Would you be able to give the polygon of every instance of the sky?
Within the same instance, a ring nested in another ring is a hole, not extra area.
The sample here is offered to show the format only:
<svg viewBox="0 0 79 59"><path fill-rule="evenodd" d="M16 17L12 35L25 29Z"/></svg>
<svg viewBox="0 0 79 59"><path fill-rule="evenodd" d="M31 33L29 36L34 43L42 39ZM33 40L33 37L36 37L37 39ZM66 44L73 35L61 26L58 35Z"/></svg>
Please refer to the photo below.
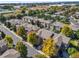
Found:
<svg viewBox="0 0 79 59"><path fill-rule="evenodd" d="M61 1L59 2L66 1L79 1L79 0L0 0L0 3L23 3L23 2L28 3L32 3L35 2L33 3L38 2L57 2Z"/></svg>

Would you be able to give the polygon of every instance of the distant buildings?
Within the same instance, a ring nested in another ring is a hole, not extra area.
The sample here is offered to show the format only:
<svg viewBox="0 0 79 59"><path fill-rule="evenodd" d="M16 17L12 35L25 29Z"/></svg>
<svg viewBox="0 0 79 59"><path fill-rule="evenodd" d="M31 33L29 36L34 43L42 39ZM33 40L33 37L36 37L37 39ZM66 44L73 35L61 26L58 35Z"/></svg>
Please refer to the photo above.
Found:
<svg viewBox="0 0 79 59"><path fill-rule="evenodd" d="M23 16L23 20L25 20L29 23L34 24L41 27L48 28L50 27L51 21L47 20L41 19L34 17L25 16L24 18Z"/></svg>
<svg viewBox="0 0 79 59"><path fill-rule="evenodd" d="M40 6L37 6L29 8L31 10L46 10L50 7L48 6L44 6L46 5L42 6L44 5Z"/></svg>

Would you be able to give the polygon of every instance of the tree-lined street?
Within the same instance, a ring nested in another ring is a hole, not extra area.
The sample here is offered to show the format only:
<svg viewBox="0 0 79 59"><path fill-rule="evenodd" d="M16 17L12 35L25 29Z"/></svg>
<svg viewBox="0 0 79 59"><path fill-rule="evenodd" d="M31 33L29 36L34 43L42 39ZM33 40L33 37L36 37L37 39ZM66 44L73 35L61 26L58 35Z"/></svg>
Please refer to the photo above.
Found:
<svg viewBox="0 0 79 59"><path fill-rule="evenodd" d="M13 32L11 31L3 25L0 25L0 30L2 31L7 35L8 35L12 36L13 42L15 46L17 42L20 41L24 42L23 43L23 45L24 43L27 48L28 52L27 56L30 57L31 57L37 54L45 54L43 52L39 51L34 48L33 47L31 44L23 41L22 40L22 38L18 36Z"/></svg>

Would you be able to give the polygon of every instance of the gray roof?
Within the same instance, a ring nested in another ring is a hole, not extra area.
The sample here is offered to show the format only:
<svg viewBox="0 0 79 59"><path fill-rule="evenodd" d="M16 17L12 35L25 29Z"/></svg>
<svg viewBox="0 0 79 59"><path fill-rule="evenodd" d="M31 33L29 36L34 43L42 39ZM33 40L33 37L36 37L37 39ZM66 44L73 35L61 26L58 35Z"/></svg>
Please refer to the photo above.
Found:
<svg viewBox="0 0 79 59"><path fill-rule="evenodd" d="M25 16L22 18L33 20L35 18L30 16Z"/></svg>
<svg viewBox="0 0 79 59"><path fill-rule="evenodd" d="M19 24L23 21L19 19L9 19L11 20L7 20L6 22L10 22L12 24L17 25L15 24Z"/></svg>
<svg viewBox="0 0 79 59"><path fill-rule="evenodd" d="M55 38L55 40L58 46L61 46L62 43L67 44L68 44L70 40L71 39L61 34L59 34L58 37Z"/></svg>
<svg viewBox="0 0 79 59"><path fill-rule="evenodd" d="M26 23L24 24L23 25L26 31L27 30L38 30L40 28L31 24Z"/></svg>
<svg viewBox="0 0 79 59"><path fill-rule="evenodd" d="M5 46L3 45L7 45L6 44L5 40L0 40L0 47Z"/></svg>
<svg viewBox="0 0 79 59"><path fill-rule="evenodd" d="M37 34L38 36L44 39L50 38L49 37L53 34L55 34L53 32L45 29L40 29Z"/></svg>
<svg viewBox="0 0 79 59"><path fill-rule="evenodd" d="M75 12L76 15L79 15L79 12Z"/></svg>
<svg viewBox="0 0 79 59"><path fill-rule="evenodd" d="M61 12L57 12L54 14L58 15L63 13L65 11L59 11Z"/></svg>
<svg viewBox="0 0 79 59"><path fill-rule="evenodd" d="M56 26L63 27L64 26L63 23L59 22L54 22L53 25Z"/></svg>
<svg viewBox="0 0 79 59"><path fill-rule="evenodd" d="M72 30L76 30L75 31L79 29L79 23L75 23L77 24L72 24L70 25Z"/></svg>
<svg viewBox="0 0 79 59"><path fill-rule="evenodd" d="M58 46L61 46L62 43L67 44L68 44L68 43L70 39L70 38L67 37L61 34L57 34L51 31L49 31L45 29L40 29L37 34L38 36L44 39L46 39L50 37L51 37L52 33L53 34L55 35L53 37Z"/></svg>
<svg viewBox="0 0 79 59"><path fill-rule="evenodd" d="M20 53L17 53L19 52L13 49L10 49L8 50L1 55L0 58L16 58L20 57Z"/></svg>
<svg viewBox="0 0 79 59"><path fill-rule="evenodd" d="M78 30L79 28L78 18L77 21L74 19L75 18L71 16L70 19L71 17L70 22L71 24L70 25L72 30Z"/></svg>
<svg viewBox="0 0 79 59"><path fill-rule="evenodd" d="M24 16L26 17L22 17L24 18L35 21L37 21L37 20L41 22L42 23L48 23L48 24L52 22L49 20L44 20L43 18L31 17L32 16L28 17L30 16Z"/></svg>

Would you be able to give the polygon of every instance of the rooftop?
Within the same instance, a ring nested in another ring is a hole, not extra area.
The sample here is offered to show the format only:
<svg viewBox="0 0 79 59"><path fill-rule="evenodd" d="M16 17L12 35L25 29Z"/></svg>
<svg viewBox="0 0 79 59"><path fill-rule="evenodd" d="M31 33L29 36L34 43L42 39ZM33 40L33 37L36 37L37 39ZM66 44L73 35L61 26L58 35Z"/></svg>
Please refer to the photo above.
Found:
<svg viewBox="0 0 79 59"><path fill-rule="evenodd" d="M16 58L20 57L20 54L14 49L10 49L8 50L1 55L0 58Z"/></svg>
<svg viewBox="0 0 79 59"><path fill-rule="evenodd" d="M40 29L37 34L38 36L44 39L46 39L52 36L54 33L48 30L44 29Z"/></svg>
<svg viewBox="0 0 79 59"><path fill-rule="evenodd" d="M0 47L4 46L5 44L6 46L6 42L4 40L0 40Z"/></svg>

